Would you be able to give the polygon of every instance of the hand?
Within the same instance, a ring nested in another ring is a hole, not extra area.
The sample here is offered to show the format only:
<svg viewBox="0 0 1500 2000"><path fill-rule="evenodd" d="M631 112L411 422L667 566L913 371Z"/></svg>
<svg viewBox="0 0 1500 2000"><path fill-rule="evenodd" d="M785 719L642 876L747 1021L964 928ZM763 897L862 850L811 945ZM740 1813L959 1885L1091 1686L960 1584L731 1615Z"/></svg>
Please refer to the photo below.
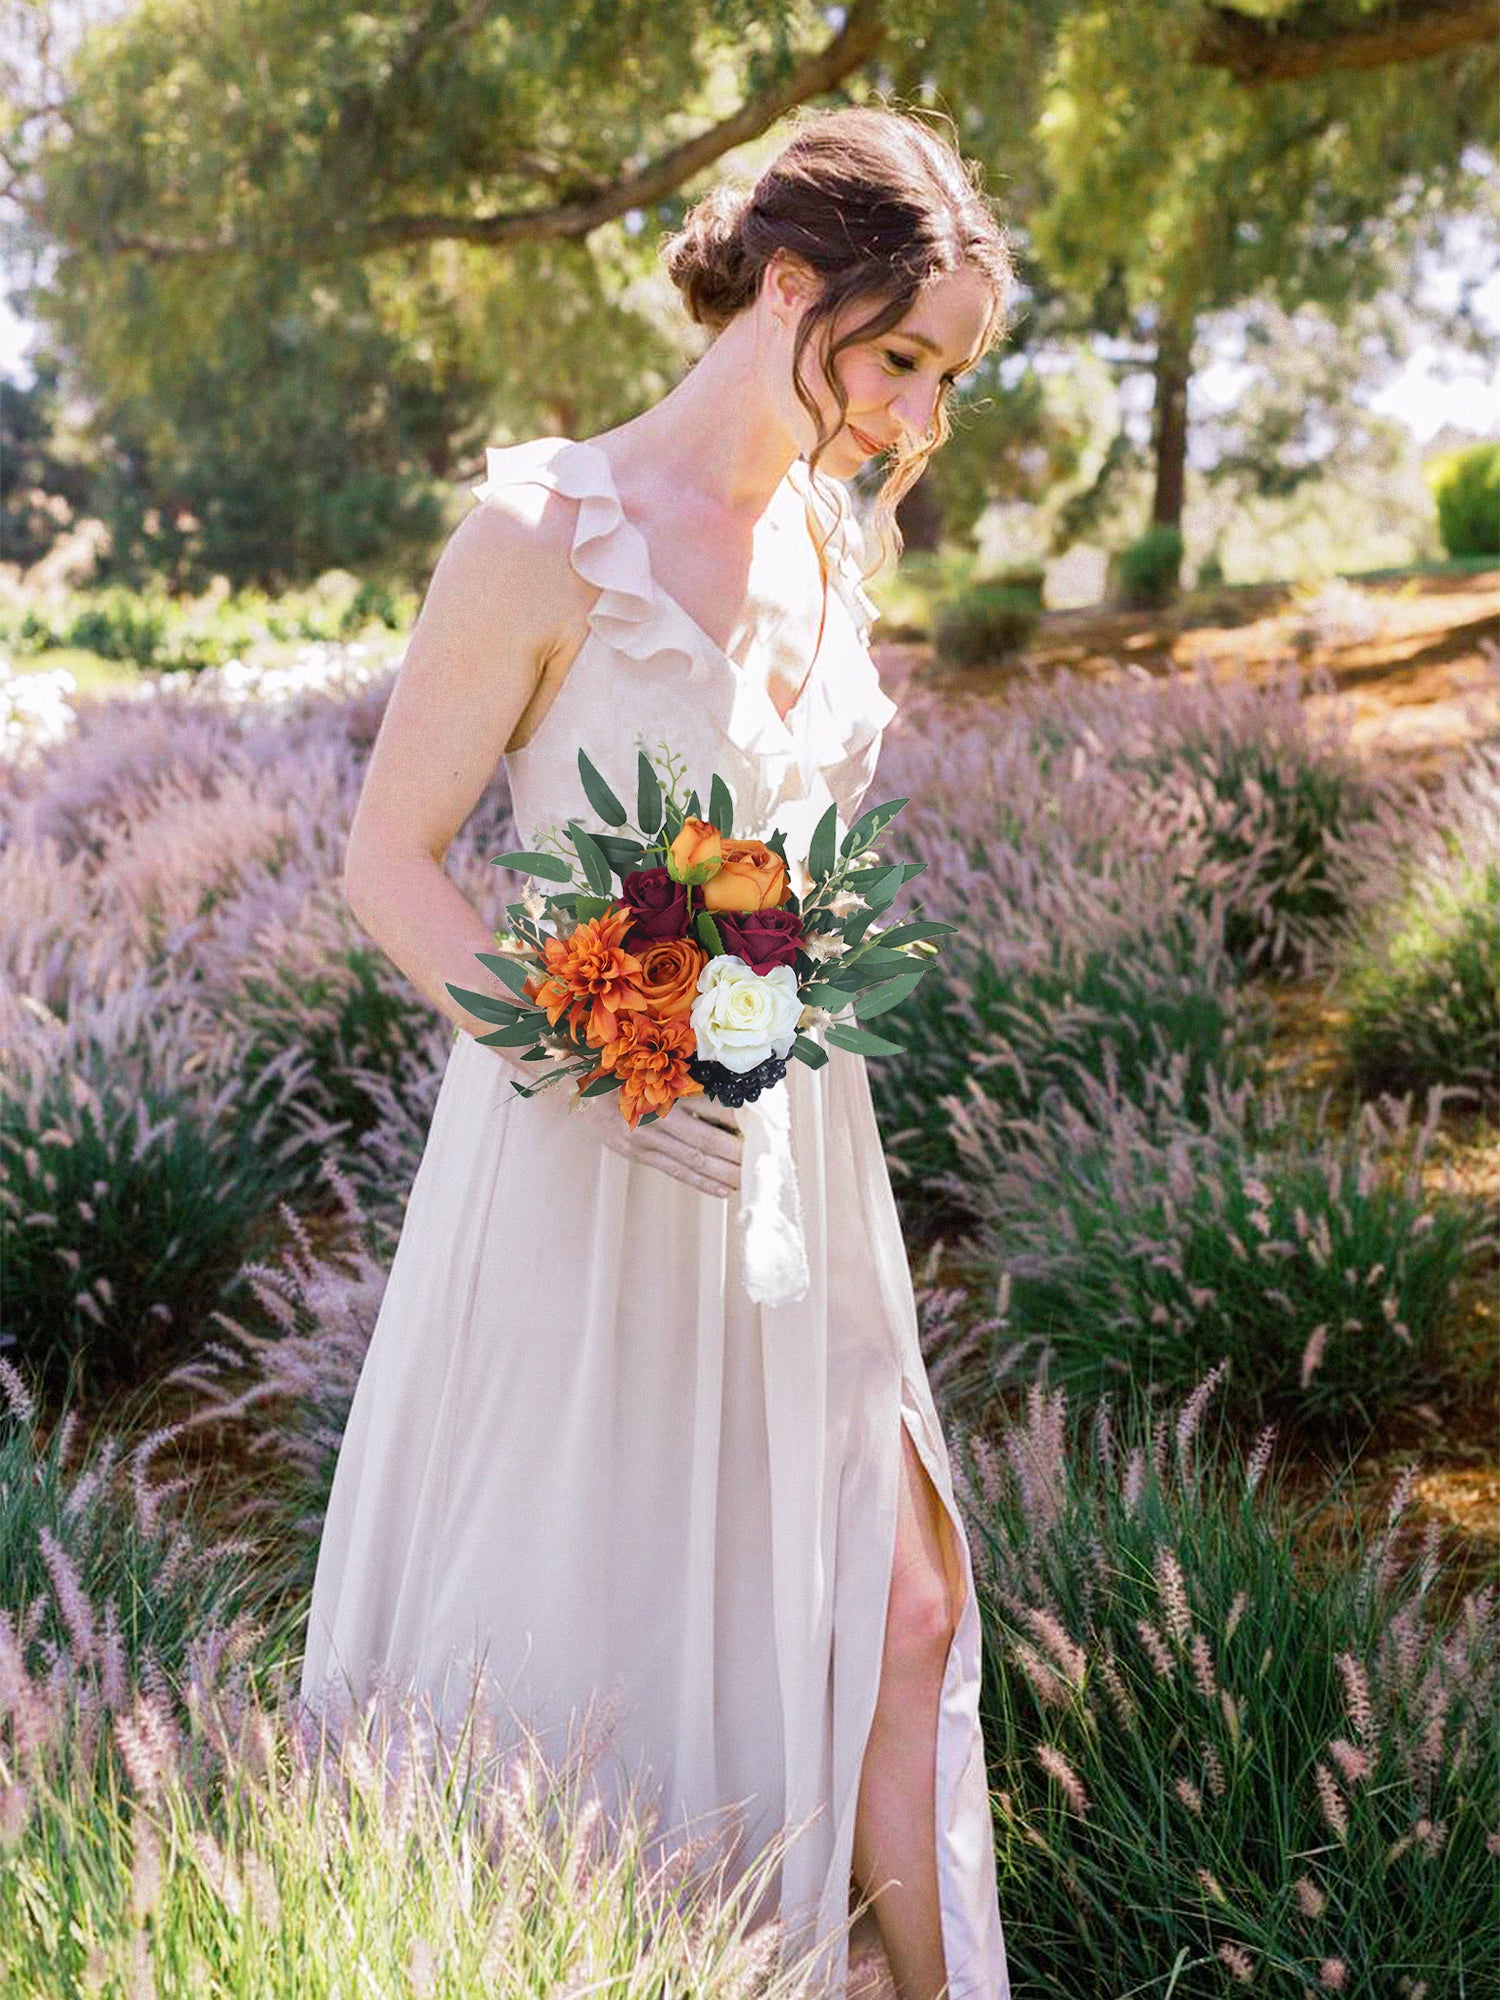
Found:
<svg viewBox="0 0 1500 2000"><path fill-rule="evenodd" d="M703 1192L725 1198L739 1190L743 1140L738 1111L697 1094L677 1099L667 1116L632 1130L621 1113L616 1092L570 1104L569 1115L588 1119L605 1146L629 1160L650 1165Z"/></svg>

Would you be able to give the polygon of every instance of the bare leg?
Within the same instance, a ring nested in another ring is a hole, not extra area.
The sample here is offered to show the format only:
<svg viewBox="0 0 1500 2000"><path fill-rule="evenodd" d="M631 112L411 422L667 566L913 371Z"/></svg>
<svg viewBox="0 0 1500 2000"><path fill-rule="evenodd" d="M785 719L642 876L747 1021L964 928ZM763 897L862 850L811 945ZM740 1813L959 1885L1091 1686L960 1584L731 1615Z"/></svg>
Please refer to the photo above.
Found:
<svg viewBox="0 0 1500 2000"><path fill-rule="evenodd" d="M861 1773L853 1849L853 1873L861 1894L872 1897L882 1941L901 2000L944 2000L948 1984L941 1937L935 1840L936 1733L943 1674L962 1603L962 1569L948 1535L945 1511L902 1420L902 1463L892 1575L879 1692Z"/></svg>

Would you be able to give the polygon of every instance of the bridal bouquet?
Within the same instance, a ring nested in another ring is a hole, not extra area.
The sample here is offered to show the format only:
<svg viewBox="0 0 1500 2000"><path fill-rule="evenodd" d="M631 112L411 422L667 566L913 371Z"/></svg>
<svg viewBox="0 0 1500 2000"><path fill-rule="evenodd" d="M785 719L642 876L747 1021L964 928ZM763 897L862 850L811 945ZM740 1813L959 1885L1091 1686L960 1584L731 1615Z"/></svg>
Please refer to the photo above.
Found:
<svg viewBox="0 0 1500 2000"><path fill-rule="evenodd" d="M478 960L508 988L511 999L447 985L455 1000L494 1028L481 1042L521 1050L520 1060L551 1064L527 1096L567 1075L579 1079L578 1097L617 1091L630 1127L667 1115L679 1097L700 1093L729 1106L751 1101L785 1076L789 1058L821 1067L827 1051L803 1030L822 1024L828 1043L869 1056L902 1053L901 1045L861 1024L903 1002L924 975L949 925L917 918L880 930L873 921L923 862L881 863L873 844L906 801L884 803L863 814L838 841L836 807L831 805L814 830L805 863L808 891L798 899L780 829L764 840L733 837L731 794L714 773L706 817L696 791L679 801L680 770L668 752L659 770L643 750L638 757L637 825L582 750L578 761L583 790L599 819L619 832L590 834L575 818L553 848L502 853L494 863L563 886L544 894L532 886L506 911L511 925Z"/></svg>

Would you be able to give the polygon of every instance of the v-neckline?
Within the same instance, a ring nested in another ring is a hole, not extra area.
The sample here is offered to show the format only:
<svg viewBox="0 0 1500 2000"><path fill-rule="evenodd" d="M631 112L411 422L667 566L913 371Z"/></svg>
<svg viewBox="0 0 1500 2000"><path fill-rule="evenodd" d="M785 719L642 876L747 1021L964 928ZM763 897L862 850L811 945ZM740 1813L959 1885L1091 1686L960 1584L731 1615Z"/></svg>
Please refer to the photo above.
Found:
<svg viewBox="0 0 1500 2000"><path fill-rule="evenodd" d="M658 599L670 606L710 653L729 671L738 685L747 682L761 697L767 710L790 742L795 741L794 720L808 704L823 652L831 593L825 573L823 615L812 659L796 697L785 714L778 708L765 679L750 673L728 653L674 595L665 589L657 579L647 536L626 512L608 455L595 441L574 439L574 445L592 451L600 462L612 502L639 541L651 590Z"/></svg>

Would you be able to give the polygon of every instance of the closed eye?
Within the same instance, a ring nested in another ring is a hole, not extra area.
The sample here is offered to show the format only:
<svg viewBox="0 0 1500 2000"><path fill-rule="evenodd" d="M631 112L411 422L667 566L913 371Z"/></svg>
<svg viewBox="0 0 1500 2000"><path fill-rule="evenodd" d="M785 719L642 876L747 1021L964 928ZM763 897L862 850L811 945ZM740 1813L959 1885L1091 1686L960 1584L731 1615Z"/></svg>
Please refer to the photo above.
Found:
<svg viewBox="0 0 1500 2000"><path fill-rule="evenodd" d="M913 357L894 350L885 350L885 358L896 366L899 372L911 372L918 364ZM944 385L951 387L956 379L956 371L950 371L941 378Z"/></svg>

